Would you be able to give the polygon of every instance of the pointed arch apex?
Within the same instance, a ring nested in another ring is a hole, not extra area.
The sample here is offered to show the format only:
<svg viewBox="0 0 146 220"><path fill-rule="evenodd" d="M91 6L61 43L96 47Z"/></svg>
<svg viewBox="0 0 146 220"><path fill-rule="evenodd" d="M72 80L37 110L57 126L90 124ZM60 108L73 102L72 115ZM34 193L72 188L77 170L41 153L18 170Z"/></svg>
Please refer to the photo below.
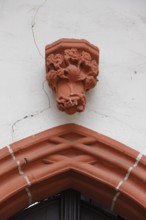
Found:
<svg viewBox="0 0 146 220"><path fill-rule="evenodd" d="M126 219L145 219L146 211L146 201L143 195L146 191L145 184L146 184L145 171L146 158L138 152L114 140L82 126L73 123L58 126L27 138L12 144L1 150L0 166L1 168L0 173L1 179L0 196L1 200L0 209L0 216L6 219L17 212L26 207L32 202L38 201L69 188L72 188L80 191L104 206L112 209ZM130 208L124 204L130 204Z"/></svg>

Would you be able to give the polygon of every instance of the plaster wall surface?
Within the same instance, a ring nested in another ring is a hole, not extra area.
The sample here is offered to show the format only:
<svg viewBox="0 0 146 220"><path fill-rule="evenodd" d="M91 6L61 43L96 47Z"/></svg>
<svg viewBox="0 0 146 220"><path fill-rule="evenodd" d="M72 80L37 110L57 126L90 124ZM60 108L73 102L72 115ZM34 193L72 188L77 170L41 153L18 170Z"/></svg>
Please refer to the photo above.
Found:
<svg viewBox="0 0 146 220"><path fill-rule="evenodd" d="M70 1L66 0L44 0L0 0L0 72L1 76L0 85L0 145L1 147L55 126L67 123L75 123L79 124L115 139L146 155L146 12L146 0L140 0L79 0ZM87 93L87 101L86 110L82 113L77 113L74 115L68 115L58 110L56 106L55 97L52 91L48 87L45 77L45 69L44 50L45 46L61 38L74 38L85 39L94 44L100 48L100 64L99 81L96 87Z"/></svg>

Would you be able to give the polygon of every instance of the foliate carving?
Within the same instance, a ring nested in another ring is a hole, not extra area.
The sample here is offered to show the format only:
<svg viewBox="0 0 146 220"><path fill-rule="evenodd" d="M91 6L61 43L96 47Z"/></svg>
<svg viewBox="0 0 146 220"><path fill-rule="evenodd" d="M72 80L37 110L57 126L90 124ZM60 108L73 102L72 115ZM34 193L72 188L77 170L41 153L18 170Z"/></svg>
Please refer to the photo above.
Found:
<svg viewBox="0 0 146 220"><path fill-rule="evenodd" d="M47 53L49 49L46 46L46 78L50 86L56 94L56 99L59 110L64 111L69 114L73 114L76 112L80 112L84 111L86 102L86 98L85 93L88 90L92 88L96 85L97 80L96 78L98 74L98 52L96 50L97 56L93 55L92 52L87 52L84 48L80 48L79 46L82 40L71 40L79 43L78 47L72 47L73 43L63 48L56 49L52 51L52 46L50 50L52 53ZM89 46L91 46L89 43L88 42Z"/></svg>

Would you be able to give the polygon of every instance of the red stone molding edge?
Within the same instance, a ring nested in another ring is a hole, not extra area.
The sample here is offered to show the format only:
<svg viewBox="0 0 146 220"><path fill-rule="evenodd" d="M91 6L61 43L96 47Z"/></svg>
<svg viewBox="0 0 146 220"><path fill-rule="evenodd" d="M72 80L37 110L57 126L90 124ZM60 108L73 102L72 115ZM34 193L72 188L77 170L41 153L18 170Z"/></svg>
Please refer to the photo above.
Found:
<svg viewBox="0 0 146 220"><path fill-rule="evenodd" d="M99 49L85 40L73 39L60 39L54 43L46 46L45 54L46 66L46 78L49 84L52 89L56 94L56 99L59 110L64 111L69 114L73 114L76 112L80 112L84 111L86 102L86 94L85 96L86 91L92 88L96 85L97 80L96 78L98 74L99 54Z"/></svg>
<svg viewBox="0 0 146 220"><path fill-rule="evenodd" d="M87 196L95 200L103 206L111 209L125 219L134 220L145 220L146 212L146 157L134 150L124 145L105 136L75 124L68 124L57 127L48 130L12 144L2 149L0 153L0 217L4 220L21 210L25 208L30 204L56 194L66 189L71 188L78 190Z"/></svg>

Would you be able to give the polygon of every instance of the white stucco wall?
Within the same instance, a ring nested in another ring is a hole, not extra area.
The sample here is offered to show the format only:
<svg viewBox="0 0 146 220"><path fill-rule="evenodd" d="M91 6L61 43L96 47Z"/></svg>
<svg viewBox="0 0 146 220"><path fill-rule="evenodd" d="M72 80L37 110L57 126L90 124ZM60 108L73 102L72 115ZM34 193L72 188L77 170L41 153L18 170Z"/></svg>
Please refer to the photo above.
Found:
<svg viewBox="0 0 146 220"><path fill-rule="evenodd" d="M145 154L146 156L146 0L75 0L71 1L67 0L20 0L0 0L0 106L0 146L2 147L15 141L58 125L73 122L97 131L115 139ZM84 113L77 114L70 116L57 110L53 93L48 87L45 78L44 47L48 44L63 37L68 38L83 38L100 47L100 72L98 85L92 91L88 92L86 109Z"/></svg>

